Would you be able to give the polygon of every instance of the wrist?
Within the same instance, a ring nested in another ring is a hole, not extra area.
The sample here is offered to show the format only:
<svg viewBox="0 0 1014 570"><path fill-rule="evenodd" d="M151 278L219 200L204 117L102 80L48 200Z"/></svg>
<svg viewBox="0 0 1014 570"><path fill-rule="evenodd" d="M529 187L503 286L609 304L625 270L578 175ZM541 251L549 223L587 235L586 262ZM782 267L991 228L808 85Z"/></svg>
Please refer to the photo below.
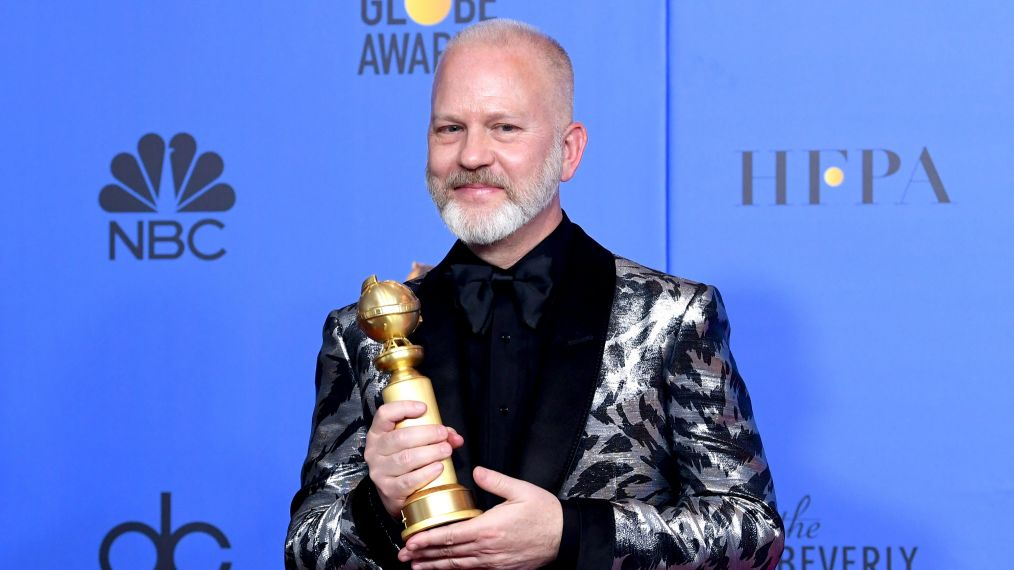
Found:
<svg viewBox="0 0 1014 570"><path fill-rule="evenodd" d="M387 514L392 518L398 521L401 521L401 504L397 501L388 497L384 492L380 484L373 478L371 473L369 478L375 493L376 498L379 499L380 505Z"/></svg>
<svg viewBox="0 0 1014 570"><path fill-rule="evenodd" d="M400 522L402 518L400 506L396 502L387 498L382 494L380 493L378 488L378 495L384 509L389 517L394 520Z"/></svg>
<svg viewBox="0 0 1014 570"><path fill-rule="evenodd" d="M564 503L554 496L555 508L551 508L551 530L547 534L549 541L547 548L548 557L543 564L550 564L558 559L563 541L565 526L565 514Z"/></svg>

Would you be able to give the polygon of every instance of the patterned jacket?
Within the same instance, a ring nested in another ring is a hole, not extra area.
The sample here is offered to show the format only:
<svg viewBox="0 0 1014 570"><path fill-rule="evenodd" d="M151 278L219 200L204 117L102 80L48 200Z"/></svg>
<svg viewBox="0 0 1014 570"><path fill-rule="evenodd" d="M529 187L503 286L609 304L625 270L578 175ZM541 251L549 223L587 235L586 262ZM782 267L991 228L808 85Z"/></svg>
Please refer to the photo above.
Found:
<svg viewBox="0 0 1014 570"><path fill-rule="evenodd" d="M557 300L559 313L550 347L554 356L545 366L520 477L580 506L581 514L580 568L646 569L651 568L775 568L783 547L783 524L776 510L774 489L746 388L730 352L728 320L717 289L655 271L609 253L577 227ZM302 487L295 497L284 551L287 569L388 568L400 566L394 556L401 545L396 533L379 519L387 516L366 489L365 437L387 379L372 365L380 347L357 328L354 304L327 315L317 367L316 401L309 452L302 471ZM432 379L444 422L461 432L464 426L457 363L447 339L453 336L453 306L438 266L420 281L411 283L422 302L424 321L411 339L426 348L426 361L418 369ZM453 460L462 485L475 489L467 459L456 452Z"/></svg>

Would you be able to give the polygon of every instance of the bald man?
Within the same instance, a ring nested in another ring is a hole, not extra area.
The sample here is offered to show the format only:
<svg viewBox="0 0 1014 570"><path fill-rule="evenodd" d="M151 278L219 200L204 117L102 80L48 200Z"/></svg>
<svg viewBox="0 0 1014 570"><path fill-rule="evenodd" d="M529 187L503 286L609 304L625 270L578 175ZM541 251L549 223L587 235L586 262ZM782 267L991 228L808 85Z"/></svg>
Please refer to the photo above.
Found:
<svg viewBox="0 0 1014 570"><path fill-rule="evenodd" d="M287 568L623 568L775 568L783 547L783 528L775 506L773 485L746 390L730 352L728 320L717 289L652 270L607 252L565 216L560 204L559 184L575 176L587 141L586 128L573 120L573 72L569 57L557 42L526 24L498 18L469 27L449 43L433 79L426 183L442 218L458 239L444 260L422 278L409 283L420 298L425 319L412 338L428 352L420 371L432 379L445 425L394 429L395 423L424 414L425 405L415 402L382 403L381 391L388 379L371 364L381 347L358 330L354 304L330 313L317 368L317 398L310 447L286 542ZM408 495L438 476L450 456L463 485L476 490L483 515L400 539L400 511Z"/></svg>

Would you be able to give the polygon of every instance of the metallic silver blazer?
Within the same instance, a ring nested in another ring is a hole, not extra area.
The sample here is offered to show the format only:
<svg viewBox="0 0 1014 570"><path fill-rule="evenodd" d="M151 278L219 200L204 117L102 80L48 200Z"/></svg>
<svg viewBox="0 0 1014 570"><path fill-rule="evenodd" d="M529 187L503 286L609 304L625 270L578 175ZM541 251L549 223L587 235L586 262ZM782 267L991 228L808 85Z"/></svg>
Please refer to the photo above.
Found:
<svg viewBox="0 0 1014 570"><path fill-rule="evenodd" d="M602 321L588 321L589 336L562 340L560 345L566 363L569 346L587 347L584 353L572 357L567 370L584 366L590 373L588 396L555 402L542 417L537 415L532 433L556 435L544 444L534 444L525 457L534 467L522 476L561 497L607 500L613 515L612 567L617 569L678 568L775 568L783 547L783 527L776 509L771 475L764 456L748 393L730 352L728 320L717 289L665 274L610 255L597 257L603 279L611 276L601 295L612 297ZM366 338L356 326L354 305L328 314L317 369L317 399L308 454L302 473L302 488L295 497L285 548L287 569L378 568L380 556L360 538L348 497L368 472L362 454L366 435L387 378L372 365L380 345ZM454 394L437 389L445 424L453 425ZM556 424L561 409L577 418L572 437ZM424 280L419 292L428 323L427 303ZM422 370L439 384L440 370ZM574 278L583 281L596 278L584 270ZM400 546L388 540L388 559ZM591 299L578 299L573 310L582 310L581 303Z"/></svg>

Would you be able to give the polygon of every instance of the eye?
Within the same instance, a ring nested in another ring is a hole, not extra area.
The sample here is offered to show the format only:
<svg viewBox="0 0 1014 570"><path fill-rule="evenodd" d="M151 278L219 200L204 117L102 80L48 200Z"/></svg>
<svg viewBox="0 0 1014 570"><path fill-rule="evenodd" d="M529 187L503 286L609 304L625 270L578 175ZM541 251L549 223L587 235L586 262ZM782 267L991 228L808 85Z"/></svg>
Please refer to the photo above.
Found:
<svg viewBox="0 0 1014 570"><path fill-rule="evenodd" d="M514 125L510 124L499 124L496 128L501 132L508 133L517 131L518 127Z"/></svg>
<svg viewBox="0 0 1014 570"><path fill-rule="evenodd" d="M461 132L462 128L460 125L455 125L445 125L439 126L435 129L437 133L444 134L451 134Z"/></svg>

